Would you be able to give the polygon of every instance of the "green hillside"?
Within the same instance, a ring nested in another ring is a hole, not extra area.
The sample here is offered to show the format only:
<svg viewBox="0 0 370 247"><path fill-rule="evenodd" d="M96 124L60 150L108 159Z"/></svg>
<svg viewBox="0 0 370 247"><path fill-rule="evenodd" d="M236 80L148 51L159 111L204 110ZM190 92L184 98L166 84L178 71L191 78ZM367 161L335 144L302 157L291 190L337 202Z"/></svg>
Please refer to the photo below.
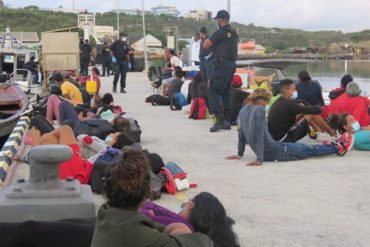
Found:
<svg viewBox="0 0 370 247"><path fill-rule="evenodd" d="M347 42L354 43L367 43L370 39L370 30L359 32L346 34L336 31L326 31L308 32L303 30L259 27L252 24L247 25L235 23L232 24L239 32L241 38L250 39L254 39L267 48L267 52L280 51L285 51L292 47L306 47L310 46L327 47L333 43ZM57 12L39 10L36 6L30 6L23 9L0 9L0 30L4 30L8 26L13 31L35 31L39 33L50 30L76 26L77 24L77 14ZM147 32L155 36L165 42L166 35L163 29L166 27L171 27L178 26L179 33L181 37L189 37L202 26L206 26L211 33L216 29L214 21L199 21L168 16L146 16ZM133 16L121 14L120 23L121 30L125 30L131 35L139 36L142 32L141 21L141 16ZM107 25L116 26L116 13L110 12L105 13L96 13L96 19L97 25Z"/></svg>

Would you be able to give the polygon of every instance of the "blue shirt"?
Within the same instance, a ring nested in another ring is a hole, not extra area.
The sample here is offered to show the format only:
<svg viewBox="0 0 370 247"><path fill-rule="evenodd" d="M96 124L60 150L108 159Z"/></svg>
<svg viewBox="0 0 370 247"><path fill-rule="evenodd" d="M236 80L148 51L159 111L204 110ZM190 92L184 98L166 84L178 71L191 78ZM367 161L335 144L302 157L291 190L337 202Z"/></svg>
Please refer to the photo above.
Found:
<svg viewBox="0 0 370 247"><path fill-rule="evenodd" d="M362 130L360 130L356 132L355 131L354 136L355 140L354 145L355 148L359 150L365 150L370 151L370 131Z"/></svg>

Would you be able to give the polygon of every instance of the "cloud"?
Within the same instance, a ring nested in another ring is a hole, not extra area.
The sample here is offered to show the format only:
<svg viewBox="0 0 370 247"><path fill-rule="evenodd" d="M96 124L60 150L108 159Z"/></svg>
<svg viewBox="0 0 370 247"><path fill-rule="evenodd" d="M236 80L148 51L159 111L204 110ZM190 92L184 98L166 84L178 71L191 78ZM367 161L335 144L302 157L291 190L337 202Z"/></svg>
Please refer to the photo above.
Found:
<svg viewBox="0 0 370 247"><path fill-rule="evenodd" d="M308 30L341 30L347 32L358 31L365 29L370 29L370 0L353 0L349 1L329 0L256 0L251 1L247 0L231 0L231 12L232 20L246 24L253 23L260 26L288 28L296 28ZM145 0L145 4L147 9L162 2L165 5L176 5L183 15L191 9L206 9L215 13L220 9L227 9L227 0L185 0ZM81 9L87 9L91 11L100 12L109 11L117 7L117 0L74 0L76 8ZM39 0L5 0L5 4L9 4L13 7L25 6L33 4L43 7L55 8L61 5L66 8L72 8L73 0L55 0L51 1ZM119 0L120 4L120 8L141 8L141 0Z"/></svg>

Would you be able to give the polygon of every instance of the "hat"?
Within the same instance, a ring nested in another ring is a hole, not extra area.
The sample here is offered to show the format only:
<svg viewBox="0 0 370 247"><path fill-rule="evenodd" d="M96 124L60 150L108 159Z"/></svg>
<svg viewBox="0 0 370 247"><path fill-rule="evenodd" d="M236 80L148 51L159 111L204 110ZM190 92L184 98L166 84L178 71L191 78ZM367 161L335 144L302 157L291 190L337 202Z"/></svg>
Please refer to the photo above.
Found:
<svg viewBox="0 0 370 247"><path fill-rule="evenodd" d="M204 34L208 34L207 28L206 27L203 27L200 29L200 33Z"/></svg>
<svg viewBox="0 0 370 247"><path fill-rule="evenodd" d="M232 85L234 87L239 87L241 86L243 82L242 81L242 77L241 79L240 75L235 74L233 78Z"/></svg>
<svg viewBox="0 0 370 247"><path fill-rule="evenodd" d="M218 10L216 17L213 18L215 19L230 19L230 17L229 13L225 10L220 10L219 12Z"/></svg>

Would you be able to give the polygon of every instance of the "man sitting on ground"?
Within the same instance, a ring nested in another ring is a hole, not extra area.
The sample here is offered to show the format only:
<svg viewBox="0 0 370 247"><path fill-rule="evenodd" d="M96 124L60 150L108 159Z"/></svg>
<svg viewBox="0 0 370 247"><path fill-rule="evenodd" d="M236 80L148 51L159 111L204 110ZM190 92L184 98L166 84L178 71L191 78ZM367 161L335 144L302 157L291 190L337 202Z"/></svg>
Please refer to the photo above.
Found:
<svg viewBox="0 0 370 247"><path fill-rule="evenodd" d="M295 100L297 96L296 86L293 80L285 79L280 82L281 96L272 106L269 112L268 125L269 132L276 141L289 142L296 142L310 133L310 124L317 132L326 133L333 137L336 136L336 132L329 127L320 115L321 111L321 106L307 106L302 103L298 104Z"/></svg>
<svg viewBox="0 0 370 247"><path fill-rule="evenodd" d="M298 97L297 99L306 101L307 102L311 105L318 105L323 106L325 105L322 93L321 85L316 81L312 81L310 76L308 72L306 71L300 71L298 75L299 82L296 86L297 91L298 93Z"/></svg>
<svg viewBox="0 0 370 247"><path fill-rule="evenodd" d="M332 144L318 145L310 145L299 143L285 143L274 141L267 129L265 108L271 97L267 92L264 95L256 90L249 98L250 104L243 107L240 112L239 119L240 127L239 132L238 151L238 155L229 156L225 159L232 160L241 159L244 154L246 145L249 144L251 148L258 158L254 161L249 163L248 166L261 166L264 161L288 161L299 160L311 157L335 154L342 156L350 149L353 144L354 140L353 136L347 133L342 134L342 135L338 141ZM258 89L262 91L266 89Z"/></svg>
<svg viewBox="0 0 370 247"><path fill-rule="evenodd" d="M249 95L249 93L243 90L242 89L242 85L243 83L241 78L239 75L235 74L233 78L232 85L231 94L232 108L231 125L237 125L237 118L239 114L240 110L246 102L246 100Z"/></svg>

